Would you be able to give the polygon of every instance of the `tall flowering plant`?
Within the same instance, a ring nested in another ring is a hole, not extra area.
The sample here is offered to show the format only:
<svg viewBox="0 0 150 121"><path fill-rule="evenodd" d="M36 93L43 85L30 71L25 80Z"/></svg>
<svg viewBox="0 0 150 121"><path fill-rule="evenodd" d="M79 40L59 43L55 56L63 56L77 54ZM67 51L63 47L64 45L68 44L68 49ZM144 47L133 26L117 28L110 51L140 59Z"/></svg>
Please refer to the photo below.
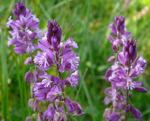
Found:
<svg viewBox="0 0 150 121"><path fill-rule="evenodd" d="M25 60L24 64L29 65L32 67L25 75L25 79L27 83L31 83L31 97L29 100L29 106L35 111L34 115L27 117L26 121L32 121L36 114L37 121L41 121L45 120L52 121L66 121L69 115L79 116L83 114L82 109L79 103L73 101L66 95L65 90L68 87L76 87L78 83L79 79L78 70L79 62L79 58L73 50L73 48L78 48L78 45L70 37L64 44L61 40L62 35L62 31L60 27L55 20L51 21L48 21L47 28L47 32L43 32L38 28L39 21L31 12L31 11L26 8L22 2L18 2L15 6L14 14L15 20L9 19L7 26L13 28L9 33L13 36L9 40L8 44L11 45L12 43L15 47L14 49L17 54L29 53L31 55ZM48 74L51 70L55 70L53 75Z"/></svg>
<svg viewBox="0 0 150 121"><path fill-rule="evenodd" d="M109 121L122 121L127 120L129 111L136 119L137 120L141 120L141 112L131 104L130 98L132 97L132 91L135 90L138 92L146 93L147 91L148 90L143 87L142 86L142 82L134 80L141 75L144 71L146 66L146 62L143 57L137 54L136 44L136 40L132 39L131 33L126 30L125 22L125 18L123 17L115 17L115 21L114 23L110 25L111 35L109 35L109 39L112 45L112 48L114 52L114 56L111 56L108 60L109 62L113 62L113 64L107 71L105 75L105 79L109 82L110 82L111 86L105 89L105 93L106 97L105 96L104 102L106 105L110 104L110 107L105 109L104 113L104 117Z"/></svg>

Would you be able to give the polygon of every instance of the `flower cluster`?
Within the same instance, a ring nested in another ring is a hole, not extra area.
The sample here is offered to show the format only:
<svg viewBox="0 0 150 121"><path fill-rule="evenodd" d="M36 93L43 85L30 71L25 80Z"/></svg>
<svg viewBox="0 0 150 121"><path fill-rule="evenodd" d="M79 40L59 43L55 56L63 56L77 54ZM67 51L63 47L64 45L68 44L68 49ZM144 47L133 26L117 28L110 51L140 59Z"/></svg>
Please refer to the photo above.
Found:
<svg viewBox="0 0 150 121"><path fill-rule="evenodd" d="M23 3L19 2L15 5L14 15L16 18L16 20L11 20L6 24L14 30L9 33L13 36L9 41L9 45L14 43L15 47L15 52L18 54L29 53L33 52L31 56L27 58L24 64L31 66L31 69L25 75L25 79L27 83L31 83L31 96L32 96L29 100L29 105L34 111L37 116L37 120L40 121L46 120L51 121L66 121L69 114L70 115L79 116L83 114L80 104L69 99L65 93L65 88L69 87L73 87L77 86L79 79L78 70L79 62L79 58L73 50L73 48L78 48L78 45L70 37L64 44L61 40L62 35L62 31L60 27L55 20L51 21L48 21L47 30L44 35L40 40L42 33L38 27L39 22L24 5ZM34 116L30 116L25 120L31 121ZM53 76L48 74L53 70ZM36 44L33 44L36 39Z"/></svg>
<svg viewBox="0 0 150 121"><path fill-rule="evenodd" d="M72 86L76 86L78 83L79 79L78 70L77 70L79 63L79 56L78 58L76 54L72 49L72 48L76 48L78 47L76 43L71 39L70 38L64 43L61 42L61 40L62 32L60 27L55 20L51 21L48 21L48 30L45 34L45 37L41 40L39 40L38 44L39 50L33 60L35 62L34 63L41 73L42 74L38 74L38 80L34 82L32 90L33 94L33 98L39 103L45 101L49 103L50 103L47 110L43 113L43 119L41 120L63 121L67 120L67 115L71 114L76 115L78 116L83 114L81 106L77 103L72 101L68 98L66 96L64 90L67 87ZM49 75L47 72L50 67L51 67L55 68L57 72L57 76ZM71 73L68 77L64 77L61 75L67 71Z"/></svg>
<svg viewBox="0 0 150 121"><path fill-rule="evenodd" d="M10 39L9 37L8 45L14 45L15 47L14 49L17 54L30 53L32 53L37 47L37 45L32 43L39 38L41 38L42 34L42 33L38 26L39 24L39 20L32 14L30 10L26 8L22 2L19 2L15 4L15 8L13 12L13 14L15 18L15 20L14 21L10 15L10 17L8 22L7 23L7 27L11 27L11 31L9 31L9 32L12 37Z"/></svg>
<svg viewBox="0 0 150 121"><path fill-rule="evenodd" d="M131 37L131 33L126 30L125 22L125 18L123 17L115 17L115 21L114 23L110 25L111 33L112 34L108 37L112 45L112 48L115 54L115 56L111 56L108 60L108 62L114 62L114 63L107 71L105 75L105 79L109 82L111 83L111 87L109 87L105 89L105 93L106 97L105 96L104 103L107 104L112 104L111 108L106 108L104 114L104 116L107 120L112 121L121 121L127 118L127 113L130 112L137 120L141 120L141 112L132 105L130 103L130 99L132 96L132 90L137 90L135 91L144 93L148 90L141 86L143 82L137 81L134 80L141 75L143 73L146 66L146 62L143 58L142 56L138 56L136 46L136 40L135 40Z"/></svg>

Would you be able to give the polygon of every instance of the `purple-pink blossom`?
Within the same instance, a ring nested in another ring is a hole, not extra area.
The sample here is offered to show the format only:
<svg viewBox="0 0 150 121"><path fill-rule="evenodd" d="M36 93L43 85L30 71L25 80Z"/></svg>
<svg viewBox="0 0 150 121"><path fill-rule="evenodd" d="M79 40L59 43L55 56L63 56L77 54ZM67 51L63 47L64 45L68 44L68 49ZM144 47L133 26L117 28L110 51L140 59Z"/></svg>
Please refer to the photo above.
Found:
<svg viewBox="0 0 150 121"><path fill-rule="evenodd" d="M8 45L14 45L15 47L14 49L17 54L30 53L32 53L37 47L37 45L32 43L34 41L41 38L42 34L42 32L40 28L39 27L39 19L37 19L35 15L33 15L29 9L25 7L23 3L21 2L19 2L15 4L15 8L13 14L15 17L15 19L12 19L12 17L10 17L7 23L7 27L9 27L12 29L9 32L11 36L12 37L9 37Z"/></svg>
<svg viewBox="0 0 150 121"><path fill-rule="evenodd" d="M68 98L68 97L65 93L65 88L70 87L77 87L79 80L78 68L80 59L77 55L73 50L73 48L78 48L78 46L73 39L69 38L64 43L62 40L62 30L60 26L56 20L48 21L47 26L47 31L43 33L39 26L39 20L32 13L21 1L15 4L13 13L14 19L10 17L6 25L12 29L9 32L11 36L8 41L8 45L14 45L14 49L16 54L21 54L28 53L29 57L25 60L24 64L32 67L25 75L25 81L31 84L31 97L29 100L29 106L33 109L34 113L39 121L45 120L58 121L64 121L68 120L68 115L72 115L79 116L83 114L81 105L79 103L75 102ZM35 118L35 117L30 116L26 118L26 121L29 121ZM63 76L66 71L69 71L68 75ZM49 70L53 70L54 73L51 75Z"/></svg>
<svg viewBox="0 0 150 121"><path fill-rule="evenodd" d="M107 106L109 104L113 105L109 108L106 108L105 112L104 113L104 117L109 121L116 121L125 120L127 117L126 113L129 112L138 120L141 120L142 116L140 111L138 109L134 108L130 102L131 94L132 90L134 90L138 92L146 93L147 91L148 90L143 87L142 86L142 82L137 81L133 78L136 78L140 76L144 71L146 67L146 61L143 57L143 56L137 54L136 42L137 41L132 38L131 33L127 31L125 24L125 17L115 17L115 21L114 23L110 25L111 33L111 35L109 35L109 39L112 45L112 48L115 54L115 55L110 57L107 62L114 62L114 64L106 71L105 78L111 85L111 86L105 89L105 93L106 97L105 96L104 102Z"/></svg>

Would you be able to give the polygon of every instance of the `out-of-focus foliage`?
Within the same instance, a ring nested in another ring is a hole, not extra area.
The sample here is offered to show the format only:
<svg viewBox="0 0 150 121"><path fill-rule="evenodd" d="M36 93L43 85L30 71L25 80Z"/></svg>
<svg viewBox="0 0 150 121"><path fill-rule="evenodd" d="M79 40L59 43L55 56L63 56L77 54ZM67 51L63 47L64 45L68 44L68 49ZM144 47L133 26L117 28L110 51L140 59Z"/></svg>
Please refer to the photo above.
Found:
<svg viewBox="0 0 150 121"><path fill-rule="evenodd" d="M105 106L103 103L104 93L103 94L104 88L108 87L108 83L103 79L106 70L110 65L106 60L112 53L111 46L107 38L108 34L110 33L109 28L109 24L113 22L114 16L125 16L127 19L127 27L129 31L132 31L134 37L138 42L138 47L139 53L143 55L146 59L148 63L145 74L138 79L144 81L144 86L148 89L150 89L150 83L149 79L150 75L150 50L149 52L150 44L150 20L150 0L22 0L25 4L40 20L40 27L44 30L46 30L47 22L49 20L56 19L61 26L63 30L63 40L69 37L72 37L78 43L79 47L78 53L81 59L80 66L80 75L81 80L78 87L76 89L70 88L67 91L72 99L76 100L82 104L84 109L85 115L77 118L72 117L71 121L103 121L103 113ZM6 23L10 15L12 15L13 6L17 0L0 0L0 68L0 101L1 99L0 108L0 120L4 119L7 121L24 121L27 115L31 114L31 110L28 106L27 101L30 95L30 91L29 85L24 82L24 74L30 67L23 65L23 63L27 55L22 56L14 54L13 47L7 47L8 30L6 27ZM143 112L143 121L150 121L150 96L149 92L146 94L139 94L133 91L134 95L132 99L132 103ZM129 121L134 121L133 116L129 116Z"/></svg>

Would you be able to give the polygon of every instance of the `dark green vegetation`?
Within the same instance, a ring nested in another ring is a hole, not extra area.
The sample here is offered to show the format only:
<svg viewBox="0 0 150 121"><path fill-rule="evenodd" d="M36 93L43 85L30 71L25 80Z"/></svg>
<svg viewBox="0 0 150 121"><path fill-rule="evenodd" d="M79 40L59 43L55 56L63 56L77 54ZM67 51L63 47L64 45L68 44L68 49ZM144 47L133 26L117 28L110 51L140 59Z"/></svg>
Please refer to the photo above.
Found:
<svg viewBox="0 0 150 121"><path fill-rule="evenodd" d="M126 23L129 31L132 31L134 38L138 40L138 49L139 53L143 55L149 63L144 74L137 80L143 81L146 88L150 90L150 83L149 79L150 75L150 50L149 52L150 44L150 0L132 0L130 3L126 2L130 0L23 0L24 3L41 20L40 27L44 30L46 30L47 21L49 20L56 19L61 26L63 30L63 40L67 39L68 37L72 37L78 43L79 47L77 51L81 59L80 64L80 74L81 80L77 88L70 88L66 91L71 98L80 102L84 109L85 115L80 117L74 117L69 121L105 121L102 117L105 106L106 107L103 103L104 94L103 92L106 87L108 87L108 83L103 79L106 70L110 65L106 60L112 53L111 47L107 37L109 33L109 24L113 22L114 16L124 16L128 19ZM6 29L6 23L9 16L12 15L11 13L14 4L18 0L0 0L0 102L0 120L4 119L7 121L24 121L27 115L31 114L31 110L28 106L27 101L30 96L30 91L29 84L26 84L24 80L24 74L30 68L23 64L24 61L27 55L16 55L13 50L13 47L8 48L7 45L8 29ZM140 94L133 91L133 95L132 102L135 106L141 110L143 114L143 121L150 121L150 96L149 92L146 94ZM133 117L129 116L129 121L134 121Z"/></svg>

